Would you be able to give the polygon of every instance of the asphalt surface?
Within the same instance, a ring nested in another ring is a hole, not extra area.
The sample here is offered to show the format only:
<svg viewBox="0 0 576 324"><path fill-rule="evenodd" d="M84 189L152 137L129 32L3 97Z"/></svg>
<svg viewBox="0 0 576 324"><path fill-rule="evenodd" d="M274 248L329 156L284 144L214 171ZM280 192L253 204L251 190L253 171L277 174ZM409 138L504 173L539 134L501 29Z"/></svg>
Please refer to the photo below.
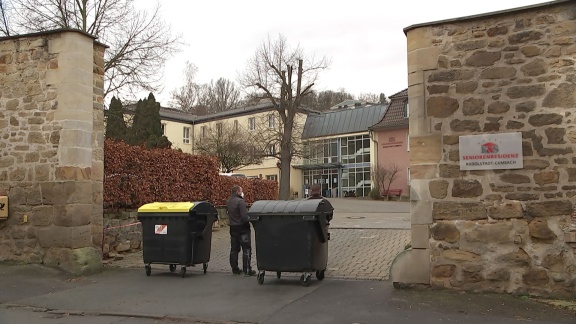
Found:
<svg viewBox="0 0 576 324"><path fill-rule="evenodd" d="M473 294L428 289L397 290L386 279L390 262L409 240L409 231L404 228L409 222L408 204L397 202L378 202L355 199L330 199L336 210L331 226L332 239L329 245L329 261L325 279L321 281L314 278L308 288L301 285L298 273L283 274L279 280L275 274L267 272L263 285L258 284L256 277L235 276L230 273L227 263L227 231L223 228L214 232L211 258L207 274L203 274L202 267L190 267L184 279L177 273L170 273L165 265L153 265L152 275L148 277L144 272L141 254L133 253L109 264L103 272L91 276L75 277L57 270L37 265L0 264L0 324L67 324L76 323L103 324L196 323L416 323L424 322L429 323L576 323L576 314L573 309L555 308L531 299L507 295Z"/></svg>

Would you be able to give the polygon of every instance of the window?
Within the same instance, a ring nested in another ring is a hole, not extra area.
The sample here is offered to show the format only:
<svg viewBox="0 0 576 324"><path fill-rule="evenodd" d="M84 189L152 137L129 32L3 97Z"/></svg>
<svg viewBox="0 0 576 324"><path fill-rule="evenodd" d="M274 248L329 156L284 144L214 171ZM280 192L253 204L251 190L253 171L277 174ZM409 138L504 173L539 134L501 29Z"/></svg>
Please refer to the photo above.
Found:
<svg viewBox="0 0 576 324"><path fill-rule="evenodd" d="M252 117L248 119L249 126L249 130L255 130L256 128L256 122L255 117Z"/></svg>
<svg viewBox="0 0 576 324"><path fill-rule="evenodd" d="M406 133L406 141L407 151L410 152L410 138L409 133L410 132Z"/></svg>
<svg viewBox="0 0 576 324"><path fill-rule="evenodd" d="M188 127L184 127L183 130L183 143L186 144L190 144L190 128Z"/></svg>
<svg viewBox="0 0 576 324"><path fill-rule="evenodd" d="M238 120L234 120L234 131L235 131L237 132L239 128L239 125Z"/></svg>
<svg viewBox="0 0 576 324"><path fill-rule="evenodd" d="M269 180L278 181L278 176L276 175L266 175L266 180Z"/></svg>
<svg viewBox="0 0 576 324"><path fill-rule="evenodd" d="M271 155L275 155L277 153L276 149L276 145L272 144L271 143L268 147L268 154Z"/></svg>
<svg viewBox="0 0 576 324"><path fill-rule="evenodd" d="M222 123L217 123L216 126L217 132L217 136L222 136L223 128L223 127Z"/></svg>
<svg viewBox="0 0 576 324"><path fill-rule="evenodd" d="M275 115L272 114L268 116L268 127L271 128L275 128Z"/></svg>
<svg viewBox="0 0 576 324"><path fill-rule="evenodd" d="M162 134L165 135L166 135L166 125L167 124L163 123L161 125L162 130Z"/></svg>
<svg viewBox="0 0 576 324"><path fill-rule="evenodd" d="M201 135L203 138L206 137L206 126L201 126Z"/></svg>

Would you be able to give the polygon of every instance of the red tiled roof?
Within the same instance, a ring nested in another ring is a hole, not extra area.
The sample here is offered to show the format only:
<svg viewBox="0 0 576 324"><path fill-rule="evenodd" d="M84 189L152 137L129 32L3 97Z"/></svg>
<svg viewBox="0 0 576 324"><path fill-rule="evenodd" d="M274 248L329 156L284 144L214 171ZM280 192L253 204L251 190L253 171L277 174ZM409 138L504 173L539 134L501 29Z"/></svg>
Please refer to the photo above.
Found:
<svg viewBox="0 0 576 324"><path fill-rule="evenodd" d="M407 89L405 89L389 97L391 101L386 112L380 121L374 125L369 128L372 129L377 129L394 128L403 126L407 126L409 123L409 119L406 115L406 108L408 100Z"/></svg>

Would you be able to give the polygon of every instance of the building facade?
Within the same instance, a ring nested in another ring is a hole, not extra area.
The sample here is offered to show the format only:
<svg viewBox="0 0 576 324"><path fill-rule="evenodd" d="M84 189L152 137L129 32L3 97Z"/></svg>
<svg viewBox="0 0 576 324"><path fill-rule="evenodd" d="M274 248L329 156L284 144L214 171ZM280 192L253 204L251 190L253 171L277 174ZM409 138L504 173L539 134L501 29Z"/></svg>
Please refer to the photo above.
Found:
<svg viewBox="0 0 576 324"><path fill-rule="evenodd" d="M322 195L328 197L359 197L368 196L372 187L371 174L371 167L376 161L374 154L375 150L375 142L370 139L369 127L379 121L386 110L387 105L370 105L372 106L356 107L314 115L309 115L305 124L302 136L305 154L301 165L294 166L302 171L302 189L305 194L307 189L314 184L320 184L322 189Z"/></svg>
<svg viewBox="0 0 576 324"><path fill-rule="evenodd" d="M389 107L380 121L374 125L370 127L371 136L375 142L374 148L375 148L374 154L377 160L376 164L381 171L380 176L386 178L382 180L385 187L379 189L400 190L401 196L408 196L410 183L410 149L408 103L408 90L406 89L389 97L390 101Z"/></svg>

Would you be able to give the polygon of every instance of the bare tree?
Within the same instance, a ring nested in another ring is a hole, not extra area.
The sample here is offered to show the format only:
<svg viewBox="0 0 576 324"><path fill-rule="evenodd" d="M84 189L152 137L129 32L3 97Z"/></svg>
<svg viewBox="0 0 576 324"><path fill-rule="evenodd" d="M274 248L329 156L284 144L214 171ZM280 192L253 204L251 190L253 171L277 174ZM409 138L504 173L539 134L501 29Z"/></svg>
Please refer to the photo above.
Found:
<svg viewBox="0 0 576 324"><path fill-rule="evenodd" d="M184 111L190 112L194 112L194 108L198 103L199 96L200 92L200 86L195 82L195 78L198 71L198 68L191 62L187 61L184 73L185 82L184 85L176 89L172 90L170 94L172 99L171 104L175 107Z"/></svg>
<svg viewBox="0 0 576 324"><path fill-rule="evenodd" d="M294 145L294 127L295 117L301 106L302 100L312 92L312 88L318 77L318 73L329 65L325 57L317 61L312 57L305 57L302 48L290 48L285 37L279 34L278 39L274 41L269 37L256 51L255 55L249 60L246 70L240 77L240 83L246 88L249 95L251 96L269 99L280 117L282 130L279 146L280 166L280 182L279 199L290 199L290 182L291 162L294 155L293 149Z"/></svg>
<svg viewBox="0 0 576 324"><path fill-rule="evenodd" d="M216 156L220 162L222 171L225 172L232 172L244 166L252 164L259 164L263 158L253 143L250 133L238 125L225 122L217 123L214 127L207 126L200 126L200 131L196 148L200 154Z"/></svg>
<svg viewBox="0 0 576 324"><path fill-rule="evenodd" d="M105 74L105 85L104 94L133 93L138 90L145 90L151 92L160 90L163 67L167 59L177 52L180 44L180 36L173 36L170 26L159 18L159 4L150 12L135 9L133 0L12 0L13 10L16 14L13 22L20 32L35 32L61 28L78 29L97 37L99 41L109 46L105 54L104 70Z"/></svg>
<svg viewBox="0 0 576 324"><path fill-rule="evenodd" d="M205 93L203 98L206 102L202 103L207 107L208 113L216 113L236 108L239 104L240 98L240 93L233 81L223 78L219 78L216 82L212 81L204 87Z"/></svg>
<svg viewBox="0 0 576 324"><path fill-rule="evenodd" d="M374 93L362 93L358 95L358 100L365 101L369 103L387 104L388 100L385 94L383 93L378 94Z"/></svg>
<svg viewBox="0 0 576 324"><path fill-rule="evenodd" d="M0 0L0 35L7 36L11 36L9 22L8 18L9 4L10 3L6 0Z"/></svg>
<svg viewBox="0 0 576 324"><path fill-rule="evenodd" d="M396 179L398 175L399 169L398 165L394 164L388 165L380 165L372 166L371 174L372 180L374 183L374 187L379 190L380 193L384 195L385 192L389 192L391 185ZM386 195L387 198L390 195Z"/></svg>

